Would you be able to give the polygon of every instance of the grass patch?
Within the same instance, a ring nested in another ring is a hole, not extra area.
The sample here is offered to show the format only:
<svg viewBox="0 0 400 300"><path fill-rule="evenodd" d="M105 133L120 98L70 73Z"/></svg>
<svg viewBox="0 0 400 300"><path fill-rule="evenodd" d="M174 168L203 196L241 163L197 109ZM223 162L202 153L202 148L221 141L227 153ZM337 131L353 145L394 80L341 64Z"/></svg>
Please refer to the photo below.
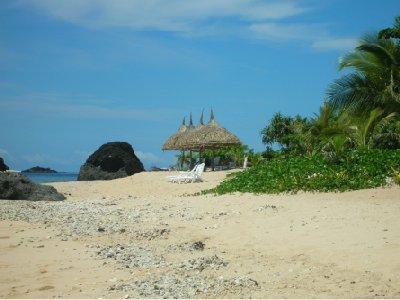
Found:
<svg viewBox="0 0 400 300"><path fill-rule="evenodd" d="M327 159L322 155L317 155L309 157L296 156L272 159L266 163L251 168L242 172L235 173L232 177L228 178L215 188L202 192L209 193L222 194L236 192L265 193L270 193L274 194L286 192L293 193L300 191L317 191L322 192L355 190L383 186L387 184L387 177L391 178L395 175L392 170L400 170L400 150L359 150L345 152L334 162Z"/></svg>

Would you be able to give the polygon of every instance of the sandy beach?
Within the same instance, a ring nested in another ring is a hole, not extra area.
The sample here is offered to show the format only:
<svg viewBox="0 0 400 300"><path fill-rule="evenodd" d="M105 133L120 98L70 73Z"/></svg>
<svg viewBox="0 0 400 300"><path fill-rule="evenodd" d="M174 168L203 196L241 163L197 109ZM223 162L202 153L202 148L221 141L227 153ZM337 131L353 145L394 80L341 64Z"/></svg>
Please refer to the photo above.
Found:
<svg viewBox="0 0 400 300"><path fill-rule="evenodd" d="M400 187L382 188L341 193L301 193L294 195L258 195L246 194L193 196L192 194L214 186L226 177L226 172L205 172L203 183L185 184L173 184L166 181L167 172L146 172L125 178L106 181L53 183L68 198L63 202L0 201L0 298L66 298L165 297L294 298L400 298Z"/></svg>

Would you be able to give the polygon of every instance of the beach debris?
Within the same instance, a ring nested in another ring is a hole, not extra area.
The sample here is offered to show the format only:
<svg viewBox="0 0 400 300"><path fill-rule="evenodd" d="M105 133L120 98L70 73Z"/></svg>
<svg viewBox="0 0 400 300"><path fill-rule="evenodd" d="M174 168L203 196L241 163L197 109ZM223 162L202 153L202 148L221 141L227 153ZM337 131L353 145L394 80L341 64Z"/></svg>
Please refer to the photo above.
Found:
<svg viewBox="0 0 400 300"><path fill-rule="evenodd" d="M141 239L153 240L157 238L168 238L169 232L170 234L170 229L166 228L152 228L154 229L146 230L138 230L134 232L133 233L136 238Z"/></svg>
<svg viewBox="0 0 400 300"><path fill-rule="evenodd" d="M111 259L115 261L118 265L120 269L149 268L165 266L166 264L164 258L154 255L150 249L141 246L133 245L128 245L116 244L118 245L98 246L100 245L95 246L96 252L97 257L101 259ZM133 272L135 270L129 270Z"/></svg>
<svg viewBox="0 0 400 300"><path fill-rule="evenodd" d="M195 250L204 250L205 244L201 241L196 241L198 242L194 242L192 245L192 248Z"/></svg>
<svg viewBox="0 0 400 300"><path fill-rule="evenodd" d="M276 211L274 212L278 211L277 206L268 204L266 204L262 206L254 210L254 211L259 212Z"/></svg>
<svg viewBox="0 0 400 300"><path fill-rule="evenodd" d="M211 255L213 256L207 256L191 259L187 261L180 263L179 267L185 270L195 270L202 271L209 268L212 269L218 269L222 267L226 267L229 263L220 258L216 255Z"/></svg>
<svg viewBox="0 0 400 300"><path fill-rule="evenodd" d="M220 297L224 295L247 295L250 291L259 289L259 284L254 280L245 276L240 276L228 278L199 274L183 274L176 272L170 272L157 276L151 276L143 280L140 280L129 283L123 282L113 285L113 289L134 293L138 293L137 297L164 298L194 298L195 296L210 297Z"/></svg>
<svg viewBox="0 0 400 300"><path fill-rule="evenodd" d="M169 252L174 251L186 251L190 252L197 251L203 251L205 247L205 245L202 241L198 241L196 242L186 242L178 244L172 244L167 247L167 248Z"/></svg>

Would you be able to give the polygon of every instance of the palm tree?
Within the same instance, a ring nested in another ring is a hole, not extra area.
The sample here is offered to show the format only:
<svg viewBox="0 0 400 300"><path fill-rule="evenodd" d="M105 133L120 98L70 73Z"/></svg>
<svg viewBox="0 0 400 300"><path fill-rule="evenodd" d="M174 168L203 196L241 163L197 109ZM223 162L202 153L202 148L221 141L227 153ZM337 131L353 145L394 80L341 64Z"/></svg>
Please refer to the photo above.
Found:
<svg viewBox="0 0 400 300"><path fill-rule="evenodd" d="M380 39L384 39L395 38L400 39L400 16L397 16L395 19L394 25L392 28L388 28L384 29L379 32L379 37Z"/></svg>
<svg viewBox="0 0 400 300"><path fill-rule="evenodd" d="M353 130L352 136L353 140L359 148L369 148L371 144L371 140L375 132L376 127L379 125L384 124L394 119L397 115L396 113L392 113L384 117L384 112L381 108L377 108L372 110L367 118L363 117L358 117L353 118L353 125L349 127Z"/></svg>
<svg viewBox="0 0 400 300"><path fill-rule="evenodd" d="M340 111L334 108L329 102L325 102L320 108L319 114L316 114L314 118L311 119L311 125L307 137L312 149L311 154L327 148L334 148L335 152L345 149L347 144L350 144L350 121L348 113L344 110Z"/></svg>
<svg viewBox="0 0 400 300"><path fill-rule="evenodd" d="M368 148L370 139L377 123L381 121L382 119L383 110L379 108L375 108L377 109L372 110L368 118L363 117L354 119L354 125L351 126L351 129L353 129L353 133L352 135L353 139L358 147L359 148Z"/></svg>
<svg viewBox="0 0 400 300"><path fill-rule="evenodd" d="M353 114L362 115L367 115L376 108L380 108L387 114L394 112L400 112L400 46L399 41L392 39L379 39L377 35L372 35L364 38L356 49L342 57L339 66L340 70L351 68L354 72L343 76L330 85L327 92L328 101L336 108L341 109L346 109Z"/></svg>

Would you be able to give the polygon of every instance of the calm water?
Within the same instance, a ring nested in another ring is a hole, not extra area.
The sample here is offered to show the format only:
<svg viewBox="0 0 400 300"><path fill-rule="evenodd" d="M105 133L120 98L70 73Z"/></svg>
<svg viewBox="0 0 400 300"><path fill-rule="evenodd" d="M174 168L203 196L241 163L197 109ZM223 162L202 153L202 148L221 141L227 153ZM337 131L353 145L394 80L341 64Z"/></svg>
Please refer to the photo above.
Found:
<svg viewBox="0 0 400 300"><path fill-rule="evenodd" d="M23 174L34 182L38 183L53 182L75 181L76 181L79 174L75 173L21 173Z"/></svg>

